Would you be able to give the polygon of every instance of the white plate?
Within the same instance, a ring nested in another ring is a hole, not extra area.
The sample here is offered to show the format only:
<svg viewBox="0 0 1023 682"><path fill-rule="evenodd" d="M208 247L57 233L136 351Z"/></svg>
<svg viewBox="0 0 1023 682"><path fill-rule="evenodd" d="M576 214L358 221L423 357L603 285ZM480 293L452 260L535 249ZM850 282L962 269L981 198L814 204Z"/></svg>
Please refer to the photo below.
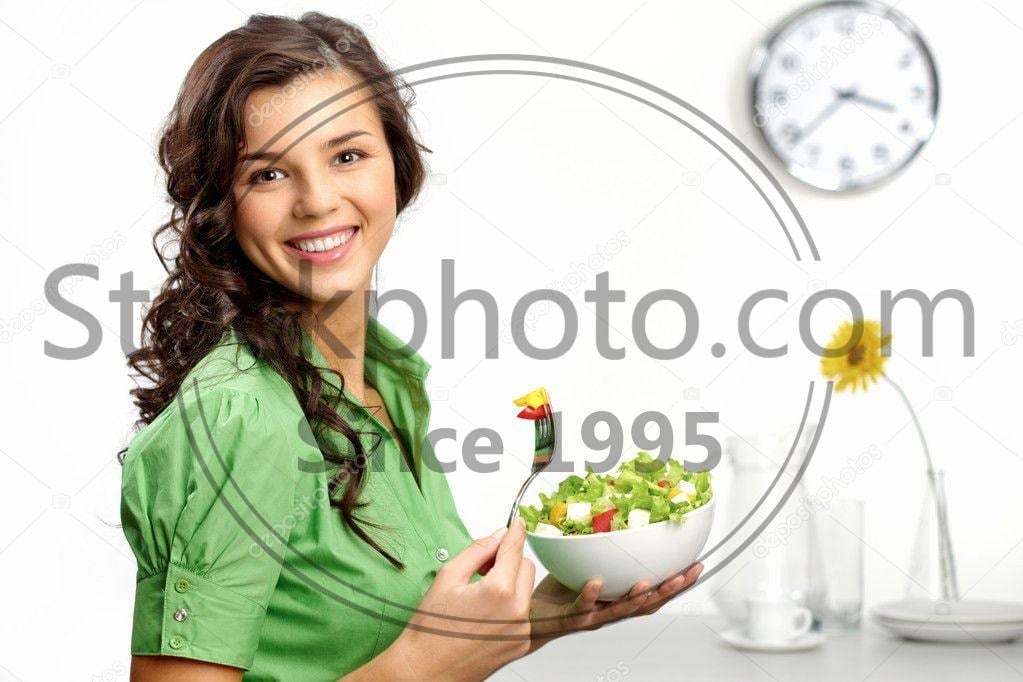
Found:
<svg viewBox="0 0 1023 682"><path fill-rule="evenodd" d="M1023 623L964 624L929 622L916 622L880 617L875 612L874 617L875 622L896 635L910 640L953 643L982 643L1005 642L1019 638L1023 633Z"/></svg>
<svg viewBox="0 0 1023 682"><path fill-rule="evenodd" d="M873 610L874 616L890 620L896 620L912 624L976 624L980 625L1001 624L1013 624L1023 622L1023 604L1003 601L970 600L944 603L920 599L908 599L880 604Z"/></svg>
<svg viewBox="0 0 1023 682"><path fill-rule="evenodd" d="M743 629L735 628L723 631L720 635L726 642L737 649L756 652L773 653L793 652L811 649L816 647L826 640L826 636L819 632L809 632L789 640L777 641L769 641L751 640Z"/></svg>

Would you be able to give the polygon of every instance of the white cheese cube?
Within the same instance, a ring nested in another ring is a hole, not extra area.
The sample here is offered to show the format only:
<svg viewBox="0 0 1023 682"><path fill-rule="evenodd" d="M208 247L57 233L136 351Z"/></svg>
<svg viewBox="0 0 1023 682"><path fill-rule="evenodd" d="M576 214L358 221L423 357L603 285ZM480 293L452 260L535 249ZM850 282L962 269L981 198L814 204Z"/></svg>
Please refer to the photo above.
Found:
<svg viewBox="0 0 1023 682"><path fill-rule="evenodd" d="M636 528L649 525L650 513L649 511L642 509L633 509L629 512L627 524L629 528Z"/></svg>
<svg viewBox="0 0 1023 682"><path fill-rule="evenodd" d="M538 522L534 531L534 533L538 535L555 536L561 536L564 534L557 528L549 523Z"/></svg>
<svg viewBox="0 0 1023 682"><path fill-rule="evenodd" d="M567 504L567 518L573 520L580 521L590 517L591 502L575 502Z"/></svg>
<svg viewBox="0 0 1023 682"><path fill-rule="evenodd" d="M697 495L697 491L695 485L692 483L681 479L676 487L681 491L676 496L671 499L672 502L680 503L686 500L692 501L696 499Z"/></svg>

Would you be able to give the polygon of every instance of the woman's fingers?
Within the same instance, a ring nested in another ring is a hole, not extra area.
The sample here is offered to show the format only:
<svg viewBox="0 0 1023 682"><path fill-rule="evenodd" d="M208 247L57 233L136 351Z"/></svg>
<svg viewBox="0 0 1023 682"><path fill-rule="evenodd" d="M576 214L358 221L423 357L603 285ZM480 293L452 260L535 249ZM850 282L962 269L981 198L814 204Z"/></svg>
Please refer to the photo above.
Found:
<svg viewBox="0 0 1023 682"><path fill-rule="evenodd" d="M593 578L586 583L575 600L573 606L575 611L579 613L587 613L597 608L597 599L602 588L602 581L597 578Z"/></svg>
<svg viewBox="0 0 1023 682"><path fill-rule="evenodd" d="M696 563L682 574L673 577L663 582L656 590L652 592L646 604L638 611L637 615L648 615L657 611L668 600L686 589L695 583L703 569L702 564Z"/></svg>
<svg viewBox="0 0 1023 682"><path fill-rule="evenodd" d="M453 557L442 568L438 574L437 579L443 580L450 579L461 584L467 583L474 573L482 570L486 571L486 567L492 564L506 534L505 529L501 528L491 536L475 539L467 548Z"/></svg>
<svg viewBox="0 0 1023 682"><path fill-rule="evenodd" d="M623 597L609 605L607 617L610 619L622 617L633 613L644 605L649 597L649 591L652 585L650 581L645 580L636 583L631 589L629 593Z"/></svg>
<svg viewBox="0 0 1023 682"><path fill-rule="evenodd" d="M517 587L516 594L523 595L527 598L531 597L534 586L535 578L535 564L528 558L522 556L517 576Z"/></svg>
<svg viewBox="0 0 1023 682"><path fill-rule="evenodd" d="M634 585L626 595L614 601L599 602L597 607L591 612L584 623L589 626L596 626L628 616L644 605L647 598L647 593L651 585L650 581L640 581Z"/></svg>
<svg viewBox="0 0 1023 682"><path fill-rule="evenodd" d="M523 556L523 548L525 540L525 526L521 517L517 517L511 524L501 540L497 550L493 565L488 572L485 579L492 584L502 584L510 588L515 587L518 574Z"/></svg>

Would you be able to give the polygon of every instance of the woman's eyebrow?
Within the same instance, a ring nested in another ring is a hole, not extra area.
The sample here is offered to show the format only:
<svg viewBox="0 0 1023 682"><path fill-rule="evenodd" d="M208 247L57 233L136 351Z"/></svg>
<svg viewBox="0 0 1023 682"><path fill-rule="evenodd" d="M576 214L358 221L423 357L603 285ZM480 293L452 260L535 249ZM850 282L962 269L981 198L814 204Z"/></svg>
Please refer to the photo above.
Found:
<svg viewBox="0 0 1023 682"><path fill-rule="evenodd" d="M326 151L338 146L342 145L354 138L363 135L372 135L367 131L359 129L350 131L329 140L321 146L321 150ZM246 155L241 158L239 163L245 163L260 160L271 160L279 158L279 153L270 151L261 151Z"/></svg>

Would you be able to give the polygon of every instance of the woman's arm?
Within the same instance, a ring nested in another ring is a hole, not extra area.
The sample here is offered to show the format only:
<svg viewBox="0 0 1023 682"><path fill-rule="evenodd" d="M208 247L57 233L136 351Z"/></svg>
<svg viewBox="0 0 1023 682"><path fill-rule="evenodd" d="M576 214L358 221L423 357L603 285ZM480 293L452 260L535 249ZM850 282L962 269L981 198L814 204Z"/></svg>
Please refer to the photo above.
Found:
<svg viewBox="0 0 1023 682"><path fill-rule="evenodd" d="M484 679L506 664L528 653L530 640L529 606L535 579L535 566L523 554L525 528L520 518L506 533L504 528L489 537L477 539L443 566L404 630L386 650L359 668L340 678L346 682L423 679L468 680ZM237 682L242 679L242 669L173 656L132 656L131 682ZM472 577L480 571L487 571L482 579L472 583ZM440 617L430 614L447 614L464 620ZM481 633L492 638L480 639Z"/></svg>
<svg viewBox="0 0 1023 682"><path fill-rule="evenodd" d="M596 629L625 618L654 613L667 601L693 585L703 569L702 564L697 563L681 574L668 579L653 589L648 581L637 582L628 594L614 601L597 601L602 586L598 578L590 580L578 594L558 582L549 574L537 587L533 594L530 610L530 616L532 620L530 653L556 638L573 632Z"/></svg>
<svg viewBox="0 0 1023 682"><path fill-rule="evenodd" d="M242 680L243 669L191 659L168 656L137 656L132 656L130 675L131 682L238 682ZM428 676L424 674L421 657L419 665L413 666L406 640L399 637L392 646L364 665L341 678L345 682L422 679Z"/></svg>
<svg viewBox="0 0 1023 682"><path fill-rule="evenodd" d="M502 528L492 536L478 539L443 566L404 630L388 649L360 668L341 678L345 682L385 679L408 680L418 679L481 680L493 674L496 670L528 653L530 639L529 606L535 578L535 566L522 555L526 529L520 518L506 531ZM472 583L473 574L483 572L485 577ZM457 619L440 617L430 614L446 614Z"/></svg>
<svg viewBox="0 0 1023 682"><path fill-rule="evenodd" d="M131 682L239 682L242 678L243 670L235 667L191 659L168 656L144 656L134 655L131 662L130 675Z"/></svg>

